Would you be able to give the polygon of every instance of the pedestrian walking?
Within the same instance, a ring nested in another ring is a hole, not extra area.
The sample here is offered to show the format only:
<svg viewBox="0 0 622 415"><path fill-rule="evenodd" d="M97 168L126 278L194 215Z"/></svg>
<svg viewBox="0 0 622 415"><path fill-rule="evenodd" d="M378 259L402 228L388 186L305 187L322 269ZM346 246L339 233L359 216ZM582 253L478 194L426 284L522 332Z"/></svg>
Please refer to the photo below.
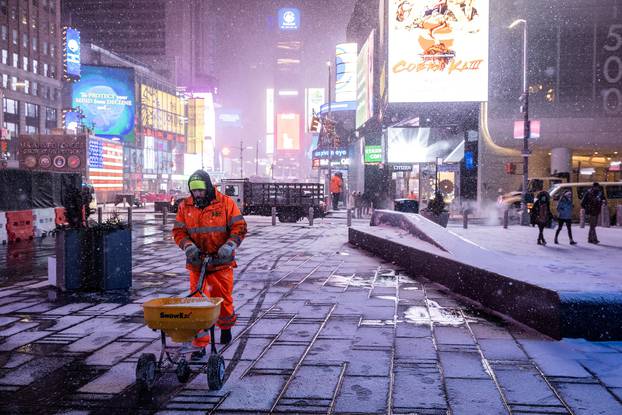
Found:
<svg viewBox="0 0 622 415"><path fill-rule="evenodd" d="M597 237L596 228L603 203L606 203L603 190L598 182L594 182L591 188L586 191L581 202L581 207L585 210L585 214L589 216L589 222L588 243L598 244L600 242Z"/></svg>
<svg viewBox="0 0 622 415"><path fill-rule="evenodd" d="M339 210L338 206L342 191L343 187L343 176L341 172L336 172L331 179L330 184L330 191L332 199L332 206L333 210Z"/></svg>
<svg viewBox="0 0 622 415"><path fill-rule="evenodd" d="M539 231L537 243L539 245L546 245L546 240L544 239L543 230L551 222L552 214L550 208L550 195L545 191L539 192L531 211L531 223L538 226Z"/></svg>
<svg viewBox="0 0 622 415"><path fill-rule="evenodd" d="M356 215L356 218L361 219L362 217L363 202L362 197L362 193L360 192L353 192L354 204L355 211Z"/></svg>
<svg viewBox="0 0 622 415"><path fill-rule="evenodd" d="M371 199L370 195L368 191L364 191L361 196L362 202L362 206L363 214L365 215L369 215L370 211L371 203Z"/></svg>
<svg viewBox="0 0 622 415"><path fill-rule="evenodd" d="M215 263L210 265L201 291L208 297L223 297L217 325L221 330L220 344L228 344L232 338L231 329L237 321L232 298L234 270L237 265L235 261L235 251L247 233L247 225L236 203L229 197L216 190L212 184L209 174L201 169L189 176L188 185L191 196L184 199L179 205L175 223L172 231L175 242L185 253L187 258L186 267L190 273L190 292L196 291L204 258L208 255L214 257ZM209 330L202 330L196 336L192 344L199 349L192 353L191 359L198 360L206 354L205 348L210 342Z"/></svg>
<svg viewBox="0 0 622 415"><path fill-rule="evenodd" d="M571 223L573 208L572 195L572 191L568 190L561 196L557 204L557 215L558 227L556 231L554 240L555 244L558 244L558 237L564 225L566 225L567 228L570 245L574 245L577 243L573 240L571 227Z"/></svg>

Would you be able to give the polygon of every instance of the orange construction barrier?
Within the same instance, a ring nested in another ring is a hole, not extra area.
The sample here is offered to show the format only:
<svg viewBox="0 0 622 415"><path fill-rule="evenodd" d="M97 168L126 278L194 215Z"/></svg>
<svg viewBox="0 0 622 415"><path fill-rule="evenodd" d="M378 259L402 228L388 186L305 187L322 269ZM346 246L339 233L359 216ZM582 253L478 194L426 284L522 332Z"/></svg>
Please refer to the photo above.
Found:
<svg viewBox="0 0 622 415"><path fill-rule="evenodd" d="M14 211L6 212L7 224L6 225L9 243L24 240L29 240L34 238L33 210L25 210L23 211Z"/></svg>
<svg viewBox="0 0 622 415"><path fill-rule="evenodd" d="M66 217L65 207L56 207L55 210L55 221L56 225L62 226L68 224Z"/></svg>

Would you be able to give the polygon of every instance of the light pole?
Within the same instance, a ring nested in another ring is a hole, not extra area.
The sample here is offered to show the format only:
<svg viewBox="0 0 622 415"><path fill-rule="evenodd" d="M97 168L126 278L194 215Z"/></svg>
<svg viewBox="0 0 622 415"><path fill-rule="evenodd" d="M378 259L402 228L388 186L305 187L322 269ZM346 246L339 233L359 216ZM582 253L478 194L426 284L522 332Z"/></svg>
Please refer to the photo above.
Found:
<svg viewBox="0 0 622 415"><path fill-rule="evenodd" d="M527 21L524 19L517 19L508 26L510 30L519 24L523 23L523 92L521 96L523 117L524 115L523 148L522 154L523 158L523 180L521 198L521 224L525 226L529 224L526 199L528 182L528 164L529 154L528 141L530 134L530 125L528 109L529 101L529 92L527 70L527 44L528 40L527 35Z"/></svg>
<svg viewBox="0 0 622 415"><path fill-rule="evenodd" d="M328 166L328 191L327 193L329 197L333 197L330 193L330 182L332 178L332 154L331 154L333 147L333 139L328 128L325 127L329 125L326 123L324 130L329 136ZM326 63L328 71L328 107L327 118L328 122L330 122L331 116L331 103L332 99L331 86L332 79L331 78L331 61L327 59ZM332 206L329 202L327 206Z"/></svg>

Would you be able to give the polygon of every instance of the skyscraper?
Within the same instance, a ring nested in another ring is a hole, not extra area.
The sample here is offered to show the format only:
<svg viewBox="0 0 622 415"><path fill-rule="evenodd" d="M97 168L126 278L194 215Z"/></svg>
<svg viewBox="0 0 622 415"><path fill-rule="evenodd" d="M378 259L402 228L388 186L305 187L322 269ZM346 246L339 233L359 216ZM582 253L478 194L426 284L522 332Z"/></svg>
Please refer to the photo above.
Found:
<svg viewBox="0 0 622 415"><path fill-rule="evenodd" d="M213 62L211 58L214 40L210 13L212 0L136 0L129 2L121 2L110 0L62 0L63 22L79 29L85 42L90 42L116 52L136 59L146 64L178 85L200 90L212 90L216 87L213 75Z"/></svg>

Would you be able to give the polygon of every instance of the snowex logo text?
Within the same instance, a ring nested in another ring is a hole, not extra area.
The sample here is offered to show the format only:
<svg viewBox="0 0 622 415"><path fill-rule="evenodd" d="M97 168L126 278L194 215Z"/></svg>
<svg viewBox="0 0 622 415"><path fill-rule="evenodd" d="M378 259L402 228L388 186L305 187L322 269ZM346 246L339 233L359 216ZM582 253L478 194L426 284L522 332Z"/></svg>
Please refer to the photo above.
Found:
<svg viewBox="0 0 622 415"><path fill-rule="evenodd" d="M187 313L181 312L173 314L161 312L160 314L160 318L173 319L187 319L191 317L192 313L193 312Z"/></svg>

